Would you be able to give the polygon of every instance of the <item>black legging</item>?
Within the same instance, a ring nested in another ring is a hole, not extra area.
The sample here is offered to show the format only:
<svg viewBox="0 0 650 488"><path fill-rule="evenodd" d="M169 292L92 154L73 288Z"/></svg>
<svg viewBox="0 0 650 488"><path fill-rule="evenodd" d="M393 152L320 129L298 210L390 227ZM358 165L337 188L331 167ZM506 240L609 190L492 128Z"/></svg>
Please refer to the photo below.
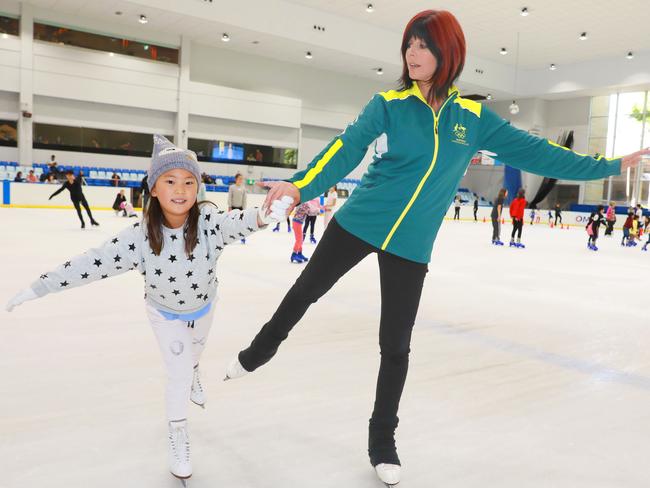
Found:
<svg viewBox="0 0 650 488"><path fill-rule="evenodd" d="M82 205L85 209L90 219L91 223L93 223L94 219L85 196L82 195L81 200L73 199L72 202L77 212L79 219L83 225L85 225L80 206Z"/></svg>
<svg viewBox="0 0 650 488"><path fill-rule="evenodd" d="M478 209L476 208L474 208L473 211L474 220L477 221L477 213Z"/></svg>
<svg viewBox="0 0 650 488"><path fill-rule="evenodd" d="M608 220L607 222L607 226L604 234L607 236L608 235L612 235L614 228L614 227L616 220Z"/></svg>
<svg viewBox="0 0 650 488"><path fill-rule="evenodd" d="M555 216L555 220L554 225L556 226L558 222L558 218L560 222L561 225L562 223L562 217L561 213L560 213L556 211Z"/></svg>
<svg viewBox="0 0 650 488"><path fill-rule="evenodd" d="M493 230L492 241L499 241L500 239L500 222L498 218L492 217L492 222Z"/></svg>
<svg viewBox="0 0 650 488"><path fill-rule="evenodd" d="M460 207L455 207L454 218L454 220L460 220Z"/></svg>
<svg viewBox="0 0 650 488"><path fill-rule="evenodd" d="M314 234L315 224L316 220L316 216L307 215L305 219L305 224L303 228L303 236L307 235L307 230L311 224L311 230L310 235L313 236Z"/></svg>
<svg viewBox="0 0 650 488"><path fill-rule="evenodd" d="M513 228L511 236L511 239L514 240L516 232L517 234L518 232L518 237L519 241L521 238L523 227L523 221L524 220L520 219L513 218Z"/></svg>
<svg viewBox="0 0 650 488"><path fill-rule="evenodd" d="M399 464L394 438L394 432L398 423L397 413L407 373L411 334L418 308L424 279L428 269L427 264L413 262L379 250L344 230L333 218L304 270L283 300L269 322L265 324L247 349L240 352L239 360L246 371L253 371L271 359L296 323L300 320L310 306L326 293L340 278L370 253L377 253L380 274L381 308L379 339L381 358L376 390L374 408L369 424L369 456L373 466L382 463Z"/></svg>

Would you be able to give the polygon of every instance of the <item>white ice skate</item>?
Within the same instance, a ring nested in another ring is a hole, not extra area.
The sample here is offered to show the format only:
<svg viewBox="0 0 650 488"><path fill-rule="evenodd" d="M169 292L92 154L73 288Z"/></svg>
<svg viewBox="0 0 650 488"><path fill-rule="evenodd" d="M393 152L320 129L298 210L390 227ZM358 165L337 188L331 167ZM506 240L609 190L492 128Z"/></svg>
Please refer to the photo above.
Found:
<svg viewBox="0 0 650 488"><path fill-rule="evenodd" d="M186 486L186 479L190 478L192 474L192 468L190 458L190 444L187 424L187 420L169 422L169 456L170 470L173 475L181 480L183 486Z"/></svg>
<svg viewBox="0 0 650 488"><path fill-rule="evenodd" d="M386 486L391 487L397 485L400 481L400 476L401 466L393 464L386 464L382 463L375 466L375 470L378 477Z"/></svg>
<svg viewBox="0 0 650 488"><path fill-rule="evenodd" d="M201 384L200 379L200 375L198 365L194 368L193 375L193 380L191 388L191 394L190 398L192 402L201 407L205 409L206 398L205 393Z"/></svg>
<svg viewBox="0 0 650 488"><path fill-rule="evenodd" d="M226 375L224 381L232 379L236 379L244 376L249 373L241 364L236 356L229 364L227 368Z"/></svg>

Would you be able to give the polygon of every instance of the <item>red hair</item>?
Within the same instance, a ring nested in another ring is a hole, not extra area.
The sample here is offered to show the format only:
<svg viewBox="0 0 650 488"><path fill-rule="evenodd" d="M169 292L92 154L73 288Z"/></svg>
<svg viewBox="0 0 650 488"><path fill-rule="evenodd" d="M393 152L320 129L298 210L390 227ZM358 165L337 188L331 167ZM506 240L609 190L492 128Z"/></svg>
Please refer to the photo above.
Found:
<svg viewBox="0 0 650 488"><path fill-rule="evenodd" d="M409 89L415 81L410 78L406 58L406 52L410 40L414 38L422 40L435 57L437 62L437 67L430 81L432 85L427 100L430 104L436 99L447 99L449 89L460 75L464 67L466 52L466 44L463 31L457 19L452 13L442 10L425 10L414 16L407 25L404 31L401 48L403 67L402 75L400 79L402 89Z"/></svg>

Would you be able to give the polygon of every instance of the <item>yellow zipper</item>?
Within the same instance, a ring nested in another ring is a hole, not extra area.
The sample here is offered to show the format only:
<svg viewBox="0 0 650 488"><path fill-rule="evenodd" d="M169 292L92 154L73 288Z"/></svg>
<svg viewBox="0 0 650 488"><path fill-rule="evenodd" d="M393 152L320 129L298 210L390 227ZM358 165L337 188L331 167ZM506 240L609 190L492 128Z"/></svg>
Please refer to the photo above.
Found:
<svg viewBox="0 0 650 488"><path fill-rule="evenodd" d="M445 106L451 98L450 96L443 104L441 107L438 115L436 115L435 110L430 106L434 119L434 152L432 161L428 169L420 181L416 189L408 203L393 226L382 245L380 250L384 250L386 249L394 234L417 198L421 190L432 172L437 160L439 148L439 142L438 127L439 119Z"/></svg>

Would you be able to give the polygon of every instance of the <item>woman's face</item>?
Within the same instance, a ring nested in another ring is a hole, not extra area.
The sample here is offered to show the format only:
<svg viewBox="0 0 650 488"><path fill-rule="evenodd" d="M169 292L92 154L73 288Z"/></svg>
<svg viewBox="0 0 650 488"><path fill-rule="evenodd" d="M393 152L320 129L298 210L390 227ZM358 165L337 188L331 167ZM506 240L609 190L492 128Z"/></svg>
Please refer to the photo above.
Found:
<svg viewBox="0 0 650 488"><path fill-rule="evenodd" d="M424 41L414 37L409 40L405 55L405 59L407 64L410 78L416 81L429 81L433 76L437 67L437 60Z"/></svg>

